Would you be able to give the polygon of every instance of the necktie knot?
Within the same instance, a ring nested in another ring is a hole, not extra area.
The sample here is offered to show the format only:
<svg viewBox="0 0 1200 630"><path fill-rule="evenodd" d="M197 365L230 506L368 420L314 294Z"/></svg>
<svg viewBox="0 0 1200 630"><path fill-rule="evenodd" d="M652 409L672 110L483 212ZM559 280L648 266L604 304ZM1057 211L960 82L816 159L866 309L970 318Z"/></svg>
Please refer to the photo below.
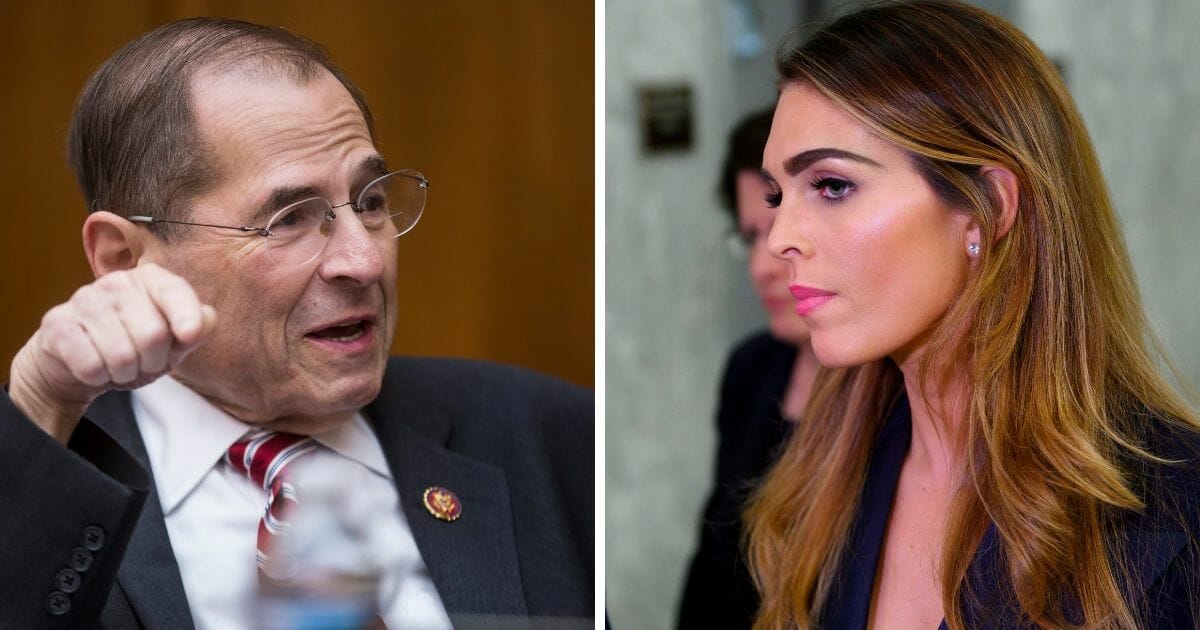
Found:
<svg viewBox="0 0 1200 630"><path fill-rule="evenodd" d="M235 443L227 451L225 459L230 465L266 491L270 492L275 483L283 474L286 467L300 457L313 451L318 446L311 437L278 432L265 431L251 435Z"/></svg>

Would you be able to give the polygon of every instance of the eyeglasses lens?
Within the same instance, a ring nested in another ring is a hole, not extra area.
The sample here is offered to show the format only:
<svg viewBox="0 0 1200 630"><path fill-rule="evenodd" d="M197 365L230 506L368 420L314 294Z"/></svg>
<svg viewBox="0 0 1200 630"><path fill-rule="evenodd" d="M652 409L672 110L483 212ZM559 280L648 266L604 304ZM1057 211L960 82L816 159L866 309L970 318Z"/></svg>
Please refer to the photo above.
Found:
<svg viewBox="0 0 1200 630"><path fill-rule="evenodd" d="M346 217L357 216L369 233L382 240L399 237L415 226L423 211L428 183L420 174L414 171L397 171L384 176L370 183L360 194L353 209L349 207L339 208L336 214ZM327 218L333 210L328 201L321 198L311 198L296 203L279 211L268 224L267 249L268 257L276 264L289 267L303 265L320 255L328 239L332 225Z"/></svg>

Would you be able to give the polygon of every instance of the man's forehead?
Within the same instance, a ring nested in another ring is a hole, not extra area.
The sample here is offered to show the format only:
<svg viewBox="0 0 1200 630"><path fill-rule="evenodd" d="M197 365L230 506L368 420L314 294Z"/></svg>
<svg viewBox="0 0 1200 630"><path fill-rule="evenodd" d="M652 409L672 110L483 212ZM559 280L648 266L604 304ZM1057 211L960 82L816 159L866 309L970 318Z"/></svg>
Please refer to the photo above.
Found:
<svg viewBox="0 0 1200 630"><path fill-rule="evenodd" d="M200 74L192 85L192 108L200 137L215 153L220 162L234 162L223 165L243 168L278 158L294 160L337 149L346 145L371 146L370 132L361 111L344 86L326 70L320 69L317 75L306 81L299 81L280 74L248 73L242 71Z"/></svg>
<svg viewBox="0 0 1200 630"><path fill-rule="evenodd" d="M365 159L377 155L365 120L356 103L342 84L322 68L318 75L306 81L260 73L233 72L201 74L193 84L193 112L198 132L225 184L237 189L238 194L252 197L255 204L263 202L272 189L282 186L320 186L324 180L335 180L349 172L360 170Z"/></svg>

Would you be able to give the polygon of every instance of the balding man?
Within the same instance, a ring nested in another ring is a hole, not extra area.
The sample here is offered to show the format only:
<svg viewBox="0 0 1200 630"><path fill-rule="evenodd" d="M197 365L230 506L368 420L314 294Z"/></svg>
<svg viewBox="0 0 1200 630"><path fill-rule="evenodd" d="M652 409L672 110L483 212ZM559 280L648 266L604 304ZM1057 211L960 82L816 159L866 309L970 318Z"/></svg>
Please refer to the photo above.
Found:
<svg viewBox="0 0 1200 630"><path fill-rule="evenodd" d="M91 211L84 224L84 249L96 280L47 313L40 328L14 358L7 395L0 396L0 467L5 479L0 515L5 544L0 570L0 627L247 628L253 623L256 595L275 528L274 511L290 497L285 467L302 457L311 475L345 475L365 501L381 568L376 614L392 629L543 617L588 626L593 607L593 416L591 392L523 370L467 361L388 358L396 320L397 239L417 223L430 184L420 173L391 166L375 148L372 117L363 96L317 44L284 30L224 19L200 18L168 24L123 47L92 76L80 98L70 130L69 157Z"/></svg>

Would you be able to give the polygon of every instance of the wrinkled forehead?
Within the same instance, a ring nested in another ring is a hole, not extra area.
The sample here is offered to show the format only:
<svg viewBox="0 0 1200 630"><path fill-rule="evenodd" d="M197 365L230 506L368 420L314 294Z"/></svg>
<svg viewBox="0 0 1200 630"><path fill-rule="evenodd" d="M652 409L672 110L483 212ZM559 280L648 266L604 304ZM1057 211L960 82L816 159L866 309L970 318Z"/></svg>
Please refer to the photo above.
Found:
<svg viewBox="0 0 1200 630"><path fill-rule="evenodd" d="M274 168L285 163L321 161L331 166L345 160L346 153L373 149L369 128L356 103L344 86L328 71L320 69L309 79L296 78L283 74L240 69L231 71L199 73L192 86L192 106L198 132L224 173L230 174Z"/></svg>

